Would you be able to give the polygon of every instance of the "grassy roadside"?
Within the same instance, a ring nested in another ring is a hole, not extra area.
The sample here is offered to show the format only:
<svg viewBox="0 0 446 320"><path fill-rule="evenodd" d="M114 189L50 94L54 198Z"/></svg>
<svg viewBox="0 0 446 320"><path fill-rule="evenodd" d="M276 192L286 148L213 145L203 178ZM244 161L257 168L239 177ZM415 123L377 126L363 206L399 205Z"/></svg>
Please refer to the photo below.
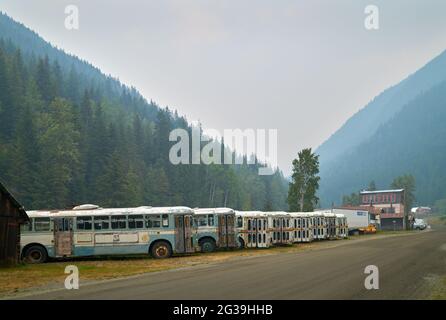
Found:
<svg viewBox="0 0 446 320"><path fill-rule="evenodd" d="M437 300L446 300L446 276L442 276L435 280L435 283L433 284L432 291L430 297L430 299Z"/></svg>
<svg viewBox="0 0 446 320"><path fill-rule="evenodd" d="M296 252L302 250L304 246L308 249L312 245L299 245L266 249L255 249L245 250L223 251L206 254L195 254L184 256L179 256L168 259L159 260L153 259L147 256L133 256L84 259L75 259L67 261L32 265L28 264L21 264L17 266L9 268L0 268L0 298L15 294L35 288L59 288L63 286L64 280L67 275L64 272L66 266L71 265L78 266L81 283L87 281L114 279L122 277L133 276L151 272L164 271L175 269L221 262L236 258L272 254L278 254L286 252Z"/></svg>
<svg viewBox="0 0 446 320"><path fill-rule="evenodd" d="M34 265L21 264L11 268L0 268L0 298L32 290L62 288L66 275L64 271L67 265L76 265L79 269L81 283L89 281L107 280L153 272L171 270L175 269L222 262L243 257L299 252L336 246L348 241L364 240L389 236L403 235L408 232L380 232L379 234L371 235L353 236L346 240L339 240L316 242L305 244L297 244L292 246L274 247L267 249L255 249L224 251L206 254L196 254L175 257L163 260L156 260L144 255L137 256L81 259L76 259L60 262L52 262L44 264Z"/></svg>

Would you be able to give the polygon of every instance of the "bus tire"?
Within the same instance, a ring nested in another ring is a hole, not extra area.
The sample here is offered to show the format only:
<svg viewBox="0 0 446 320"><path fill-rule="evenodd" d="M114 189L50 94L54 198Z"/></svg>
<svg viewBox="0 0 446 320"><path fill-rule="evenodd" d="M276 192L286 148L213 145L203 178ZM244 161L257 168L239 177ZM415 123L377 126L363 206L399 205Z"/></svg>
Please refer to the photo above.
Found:
<svg viewBox="0 0 446 320"><path fill-rule="evenodd" d="M24 257L25 262L32 264L45 263L48 259L48 255L46 250L43 246L39 245L33 245L28 248L27 248L25 252Z"/></svg>
<svg viewBox="0 0 446 320"><path fill-rule="evenodd" d="M201 250L201 252L205 253L214 252L216 248L216 245L215 240L214 240L210 238L202 238L204 239L200 239L199 243Z"/></svg>
<svg viewBox="0 0 446 320"><path fill-rule="evenodd" d="M172 256L172 250L171 246L168 242L164 241L156 241L152 246L150 250L150 254L152 258L157 259L163 259L168 258Z"/></svg>

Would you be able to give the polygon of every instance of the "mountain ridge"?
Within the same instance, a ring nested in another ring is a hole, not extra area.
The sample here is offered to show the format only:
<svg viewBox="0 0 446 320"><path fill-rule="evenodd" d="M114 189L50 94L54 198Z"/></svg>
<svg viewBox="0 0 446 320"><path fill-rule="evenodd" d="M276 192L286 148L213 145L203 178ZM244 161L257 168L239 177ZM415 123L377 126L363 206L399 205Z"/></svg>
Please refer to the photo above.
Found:
<svg viewBox="0 0 446 320"><path fill-rule="evenodd" d="M349 149L356 146L376 132L377 128L376 123L381 124L386 122L419 94L446 79L446 75L439 70L446 70L446 49L422 67L408 76L400 82L390 87L372 99L368 104L353 115L347 121L316 149L316 153L320 154L321 164L328 163ZM354 133L358 134L356 138L352 137ZM383 113L387 110L387 114Z"/></svg>
<svg viewBox="0 0 446 320"><path fill-rule="evenodd" d="M420 204L433 204L436 200L446 197L446 183L442 183L439 177L443 177L441 166L446 165L446 160L430 143L436 137L431 134L433 132L446 141L446 135L438 121L442 120L446 121L446 116L441 108L446 108L445 97L446 93L446 52L443 52L419 70L395 86L386 90L378 98L392 101L396 96L401 104L394 108L392 113L380 121L375 122L376 127L371 134L361 136L358 143L343 149L344 153L337 156L321 162L321 185L320 194L323 206L328 206L332 203L340 204L342 196L364 189L372 179L382 188L387 188L394 177L403 174L413 174L418 182L418 188L416 195ZM428 179L422 172L425 167L432 172ZM357 118L351 117L348 122L360 125ZM433 117L425 118L423 113L434 112ZM372 109L376 106L371 103L363 109ZM379 116L380 109L376 107L372 112ZM417 136L413 136L413 128L418 128ZM438 142L437 148L446 148L446 146ZM350 128L344 129L344 136ZM406 144L406 139L411 140L410 144ZM424 117L426 124L420 122ZM394 94L388 98L389 92ZM402 127L400 121L405 122ZM331 144L336 145L336 140Z"/></svg>

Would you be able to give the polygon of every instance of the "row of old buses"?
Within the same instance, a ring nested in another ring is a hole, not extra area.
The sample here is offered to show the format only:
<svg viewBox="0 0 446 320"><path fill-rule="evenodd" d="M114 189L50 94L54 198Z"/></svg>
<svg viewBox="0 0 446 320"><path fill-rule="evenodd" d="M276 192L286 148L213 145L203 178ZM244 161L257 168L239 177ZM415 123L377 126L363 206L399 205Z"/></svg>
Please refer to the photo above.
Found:
<svg viewBox="0 0 446 320"><path fill-rule="evenodd" d="M211 252L217 249L244 248L267 248L274 245L286 245L322 239L344 238L348 236L347 221L343 215L326 212L300 213L245 211L238 211L228 208L193 209L186 207L153 207L145 206L134 208L113 208L107 209L88 204L75 207L71 210L27 211L30 222L22 226L21 235L21 252L24 259L31 263L41 263L54 258L141 254L149 254L154 258L166 258L174 254L181 254L197 252Z"/></svg>

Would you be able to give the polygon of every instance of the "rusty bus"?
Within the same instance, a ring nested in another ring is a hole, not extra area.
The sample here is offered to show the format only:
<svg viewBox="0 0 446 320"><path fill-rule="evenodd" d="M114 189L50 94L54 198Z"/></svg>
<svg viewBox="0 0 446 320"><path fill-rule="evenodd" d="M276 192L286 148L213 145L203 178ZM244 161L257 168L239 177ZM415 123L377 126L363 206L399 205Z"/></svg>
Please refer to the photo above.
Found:
<svg viewBox="0 0 446 320"><path fill-rule="evenodd" d="M202 252L211 252L216 249L231 248L236 248L237 246L235 224L235 210L228 208L196 208L194 211L194 226L199 247Z"/></svg>
<svg viewBox="0 0 446 320"><path fill-rule="evenodd" d="M269 219L270 215L268 213L259 211L236 211L236 217L237 239L240 248L269 248L272 244L272 230Z"/></svg>
<svg viewBox="0 0 446 320"><path fill-rule="evenodd" d="M290 213L291 219L291 223L293 230L292 234L292 238L294 243L309 242L313 241L313 221L311 213Z"/></svg>
<svg viewBox="0 0 446 320"><path fill-rule="evenodd" d="M29 263L41 263L46 261L50 258L59 258L93 256L140 254L149 254L155 258L167 258L176 253L190 253L196 251L196 244L192 224L193 210L187 207L148 207L104 209L94 205L82 205L69 210L37 211L29 211L30 222L22 226L21 241L21 256Z"/></svg>

